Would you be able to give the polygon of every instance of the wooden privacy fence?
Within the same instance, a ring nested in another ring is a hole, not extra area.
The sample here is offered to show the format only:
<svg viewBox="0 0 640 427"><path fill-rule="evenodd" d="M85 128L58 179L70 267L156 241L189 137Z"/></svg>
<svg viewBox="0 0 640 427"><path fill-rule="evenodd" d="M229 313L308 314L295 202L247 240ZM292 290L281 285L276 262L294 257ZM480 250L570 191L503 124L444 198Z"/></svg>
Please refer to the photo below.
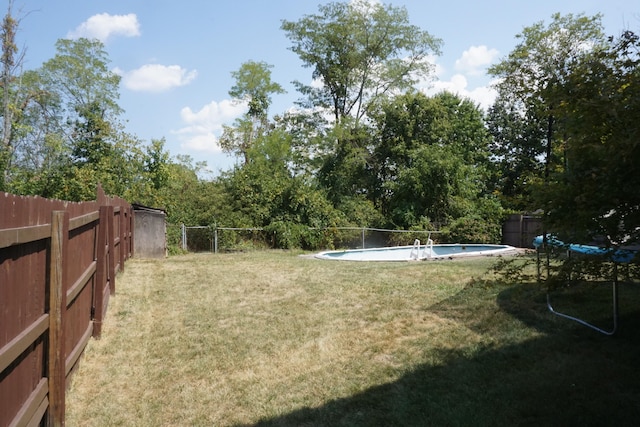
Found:
<svg viewBox="0 0 640 427"><path fill-rule="evenodd" d="M117 272L123 270L125 261L133 254L133 219L131 206L123 199L107 197L99 186L96 201L77 203L0 193L0 427L45 424L55 426L64 425L66 384L72 371L90 338L99 337L110 295L115 294L115 277Z"/></svg>
<svg viewBox="0 0 640 427"><path fill-rule="evenodd" d="M514 214L509 216L503 225L503 236L502 243L513 246L523 248L533 248L533 239L542 233L542 220L541 216L531 215Z"/></svg>

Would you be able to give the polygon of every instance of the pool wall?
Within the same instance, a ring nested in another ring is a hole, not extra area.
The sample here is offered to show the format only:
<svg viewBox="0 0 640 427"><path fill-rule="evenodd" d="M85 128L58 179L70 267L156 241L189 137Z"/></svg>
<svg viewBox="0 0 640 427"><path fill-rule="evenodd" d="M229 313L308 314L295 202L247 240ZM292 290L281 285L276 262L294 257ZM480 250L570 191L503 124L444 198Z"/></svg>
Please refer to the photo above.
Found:
<svg viewBox="0 0 640 427"><path fill-rule="evenodd" d="M337 251L326 251L316 254L315 257L321 259L349 261L397 261L436 260L483 256L493 256L509 254L516 252L516 248L508 245L466 244L440 244L436 245L404 246L362 249L356 249Z"/></svg>

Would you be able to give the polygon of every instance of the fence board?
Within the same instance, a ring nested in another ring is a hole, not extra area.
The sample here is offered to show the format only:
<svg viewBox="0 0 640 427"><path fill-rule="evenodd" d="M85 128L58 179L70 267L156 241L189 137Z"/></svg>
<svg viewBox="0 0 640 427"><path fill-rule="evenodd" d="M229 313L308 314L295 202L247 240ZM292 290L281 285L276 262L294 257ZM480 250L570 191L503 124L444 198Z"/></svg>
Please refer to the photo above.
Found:
<svg viewBox="0 0 640 427"><path fill-rule="evenodd" d="M26 425L38 425L48 407L48 385L47 380L43 378L38 384L23 406L12 421L10 427Z"/></svg>
<svg viewBox="0 0 640 427"><path fill-rule="evenodd" d="M26 243L50 237L50 224L45 224L43 225L14 228L10 229L0 230L0 249L14 245Z"/></svg>
<svg viewBox="0 0 640 427"><path fill-rule="evenodd" d="M83 351L92 336L93 332L93 323L89 323L81 339L68 355L65 361L65 376L67 376L75 366Z"/></svg>
<svg viewBox="0 0 640 427"><path fill-rule="evenodd" d="M73 230L94 222L99 219L99 211L95 211L75 218L70 219L70 230Z"/></svg>
<svg viewBox="0 0 640 427"><path fill-rule="evenodd" d="M87 284L93 277L97 269L97 261L93 261L85 271L71 287L67 292L67 301L74 301L80 292L84 289Z"/></svg>
<svg viewBox="0 0 640 427"><path fill-rule="evenodd" d="M25 329L17 336L3 347L0 350L0 372L4 371L7 367L21 355L40 336L48 329L49 323L49 314L43 314L38 320Z"/></svg>

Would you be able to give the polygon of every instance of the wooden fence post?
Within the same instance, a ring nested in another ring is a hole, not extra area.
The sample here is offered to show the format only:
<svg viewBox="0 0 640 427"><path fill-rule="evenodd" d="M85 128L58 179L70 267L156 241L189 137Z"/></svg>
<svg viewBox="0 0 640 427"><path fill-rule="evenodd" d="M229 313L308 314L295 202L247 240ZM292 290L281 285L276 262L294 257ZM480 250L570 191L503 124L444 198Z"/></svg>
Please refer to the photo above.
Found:
<svg viewBox="0 0 640 427"><path fill-rule="evenodd" d="M125 206L121 205L120 208L120 217L119 215L120 222L119 226L120 234L120 243L119 258L120 272L124 272L125 267L124 265L127 258L128 250L128 236L126 223L127 215Z"/></svg>
<svg viewBox="0 0 640 427"><path fill-rule="evenodd" d="M115 251L114 208L112 205L107 206L108 212L108 218L109 224L107 230L108 262L107 277L109 282L110 292L111 295L115 295L115 289L116 281L115 277L116 273L115 266Z"/></svg>
<svg viewBox="0 0 640 427"><path fill-rule="evenodd" d="M51 221L50 262L49 269L49 324L48 373L49 397L49 425L54 427L65 426L65 391L66 363L64 328L66 307L66 296L65 281L68 261L66 256L69 234L69 213L64 211L53 211Z"/></svg>
<svg viewBox="0 0 640 427"><path fill-rule="evenodd" d="M104 317L104 294L108 279L107 239L108 233L108 229L110 225L107 206L100 206L99 211L99 220L96 247L96 274L94 286L93 319L94 324L93 337L97 339L101 337L101 328Z"/></svg>
<svg viewBox="0 0 640 427"><path fill-rule="evenodd" d="M135 224L135 214L132 206L130 204L127 209L129 213L128 219L129 219L128 223L129 241L129 250L127 259L131 259L135 254L134 254Z"/></svg>

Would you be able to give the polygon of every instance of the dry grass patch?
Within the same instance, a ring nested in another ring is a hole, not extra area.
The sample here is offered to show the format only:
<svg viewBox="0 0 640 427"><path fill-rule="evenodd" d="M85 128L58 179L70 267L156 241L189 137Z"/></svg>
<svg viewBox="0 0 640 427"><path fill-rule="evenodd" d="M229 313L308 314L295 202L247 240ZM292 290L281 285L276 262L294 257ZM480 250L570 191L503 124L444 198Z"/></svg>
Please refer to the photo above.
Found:
<svg viewBox="0 0 640 427"><path fill-rule="evenodd" d="M380 263L335 262L304 258L285 251L217 255L207 254L174 257L161 261L131 260L118 280L118 294L111 301L102 339L89 344L69 394L67 424L87 426L217 426L266 424L283 425L415 425L446 420L456 425L468 421L511 420L525 411L516 403L497 417L489 413L477 414L489 398L514 399L514 392L491 382L498 372L526 361L525 367L535 363L526 347L545 336L545 332L504 307L514 299L501 288L470 285L472 278L482 276L493 260L484 258L458 262ZM537 301L527 311L532 316L543 316ZM528 370L523 380L531 380Z"/></svg>

